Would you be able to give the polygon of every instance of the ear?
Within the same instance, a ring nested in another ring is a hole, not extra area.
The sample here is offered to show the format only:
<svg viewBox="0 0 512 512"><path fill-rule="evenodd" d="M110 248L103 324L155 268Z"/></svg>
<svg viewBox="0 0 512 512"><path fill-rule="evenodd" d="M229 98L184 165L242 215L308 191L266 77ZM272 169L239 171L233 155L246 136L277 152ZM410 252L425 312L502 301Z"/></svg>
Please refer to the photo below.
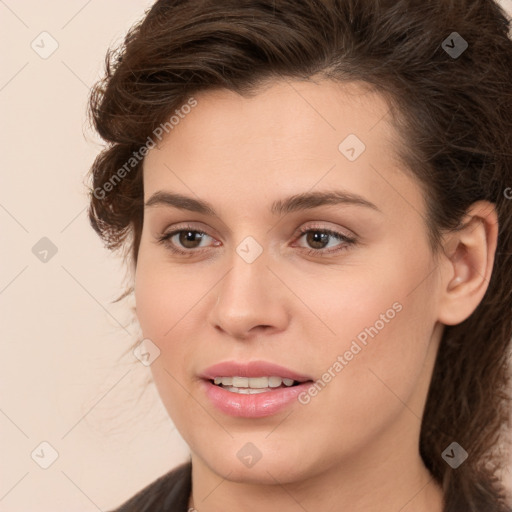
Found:
<svg viewBox="0 0 512 512"><path fill-rule="evenodd" d="M469 208L464 219L462 228L446 233L443 242L443 249L440 254L441 283L438 321L446 325L455 325L461 323L471 315L483 298L488 287L493 267L498 235L498 218L494 204L487 201L478 201Z"/></svg>

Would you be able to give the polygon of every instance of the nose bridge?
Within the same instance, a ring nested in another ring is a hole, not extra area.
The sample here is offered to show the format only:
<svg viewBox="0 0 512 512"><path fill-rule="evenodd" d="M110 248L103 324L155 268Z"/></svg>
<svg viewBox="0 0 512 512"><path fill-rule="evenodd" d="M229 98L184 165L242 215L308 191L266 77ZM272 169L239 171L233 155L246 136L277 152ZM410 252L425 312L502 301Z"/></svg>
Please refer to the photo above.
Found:
<svg viewBox="0 0 512 512"><path fill-rule="evenodd" d="M267 256L262 253L252 260L253 255L250 250L245 254L241 251L246 247L240 243L230 260L230 270L221 284L221 299L229 299L230 296L237 297L238 304L252 297L257 297L259 285L263 284L268 280L266 274L269 274ZM252 258L245 259L250 253Z"/></svg>
<svg viewBox="0 0 512 512"><path fill-rule="evenodd" d="M226 305L230 309L238 308L240 314L245 308L250 308L255 311L259 301L263 300L268 292L268 280L270 272L267 267L268 261L268 255L261 249L260 254L255 254L255 248L246 242L242 242L236 248L230 260L230 270L221 283L219 294L219 301Z"/></svg>
<svg viewBox="0 0 512 512"><path fill-rule="evenodd" d="M279 290L279 285L275 277L266 266L270 264L268 253L251 237L246 237L235 249L229 262L230 269L221 281L217 290L217 299L210 316L211 322L233 336L244 337L255 327L262 326L269 328L282 329L286 324L287 316L284 298Z"/></svg>

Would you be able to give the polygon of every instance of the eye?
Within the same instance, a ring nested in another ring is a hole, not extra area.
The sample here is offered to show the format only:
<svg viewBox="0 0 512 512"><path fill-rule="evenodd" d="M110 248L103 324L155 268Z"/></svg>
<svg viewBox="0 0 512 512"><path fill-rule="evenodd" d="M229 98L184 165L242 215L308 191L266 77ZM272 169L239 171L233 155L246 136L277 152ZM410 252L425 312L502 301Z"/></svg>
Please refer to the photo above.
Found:
<svg viewBox="0 0 512 512"><path fill-rule="evenodd" d="M299 229L300 236L296 240L304 239L310 248L302 247L308 255L321 256L339 252L348 248L356 243L356 238L347 235L341 232L321 227L313 226ZM187 225L178 228L157 237L157 243L162 244L172 252L179 255L186 256L193 256L209 246L204 242L209 238L213 238L203 231L196 229L192 226ZM217 241L210 245L217 246L222 244Z"/></svg>
<svg viewBox="0 0 512 512"><path fill-rule="evenodd" d="M170 232L157 237L157 242L162 244L176 254L185 255L192 255L197 252L195 249L201 249L205 246L200 244L211 236L206 233L196 229L191 226L183 226ZM184 250L178 248L183 246ZM219 245L218 241L217 243L213 245Z"/></svg>
<svg viewBox="0 0 512 512"><path fill-rule="evenodd" d="M305 242L311 247L308 251L306 246L305 248L308 255L318 255L322 256L328 254L337 253L348 248L356 243L356 239L340 232L320 227L312 226L300 229L301 236L298 239L304 238ZM337 241L339 245L335 245ZM331 245L329 249L329 244Z"/></svg>

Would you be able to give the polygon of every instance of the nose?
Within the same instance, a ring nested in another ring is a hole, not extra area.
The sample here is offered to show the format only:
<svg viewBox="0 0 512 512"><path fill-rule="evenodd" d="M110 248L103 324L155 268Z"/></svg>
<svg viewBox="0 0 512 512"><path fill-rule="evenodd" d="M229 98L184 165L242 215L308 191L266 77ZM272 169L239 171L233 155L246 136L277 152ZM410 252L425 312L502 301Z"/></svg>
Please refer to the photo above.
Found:
<svg viewBox="0 0 512 512"><path fill-rule="evenodd" d="M263 333L271 334L284 331L289 323L290 311L287 306L290 299L286 293L286 289L280 281L268 267L266 258L262 255L250 264L245 261L235 253L230 261L231 265L230 269L218 285L216 302L209 312L209 321L214 328L231 337L240 340L246 340Z"/></svg>

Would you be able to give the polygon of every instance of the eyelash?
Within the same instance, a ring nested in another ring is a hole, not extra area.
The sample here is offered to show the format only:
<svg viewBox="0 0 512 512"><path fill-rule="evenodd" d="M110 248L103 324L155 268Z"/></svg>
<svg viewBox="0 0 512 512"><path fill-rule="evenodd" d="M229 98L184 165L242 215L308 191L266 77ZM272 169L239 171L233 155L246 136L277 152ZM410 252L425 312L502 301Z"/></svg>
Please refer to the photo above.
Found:
<svg viewBox="0 0 512 512"><path fill-rule="evenodd" d="M327 250L323 249L310 249L302 248L309 256L324 256L327 254L338 253L349 248L351 246L355 245L356 239L347 236L339 232L314 226L309 226L309 227L299 229L299 236L294 240L300 240L301 237L310 232L317 232L328 235L337 239L345 243L336 249ZM192 226L185 225L168 233L166 233L157 237L157 243L162 244L172 252L181 256L190 257L203 251L200 249L181 250L176 248L171 242L171 238L175 235L185 231L202 234L203 235L210 236L205 232L197 229Z"/></svg>

